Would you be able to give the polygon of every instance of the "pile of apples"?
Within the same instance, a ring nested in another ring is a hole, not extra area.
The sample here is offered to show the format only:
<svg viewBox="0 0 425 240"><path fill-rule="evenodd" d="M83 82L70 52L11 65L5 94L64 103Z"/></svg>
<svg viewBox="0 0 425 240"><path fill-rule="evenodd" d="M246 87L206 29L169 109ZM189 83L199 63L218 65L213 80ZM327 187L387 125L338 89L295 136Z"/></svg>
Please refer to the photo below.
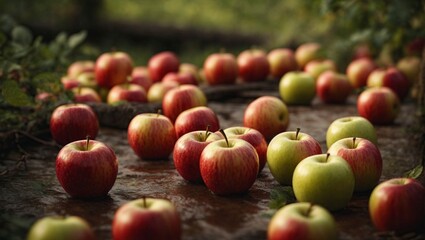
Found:
<svg viewBox="0 0 425 240"><path fill-rule="evenodd" d="M84 101L100 101L102 89L106 95L107 102L112 104L121 101L162 102L162 113L140 113L132 119L127 128L128 144L141 160L165 160L172 156L176 170L184 180L195 183L203 183L214 194L225 196L247 193L267 163L273 177L282 185L292 186L297 202L283 207L271 219L268 228L268 239L335 239L339 236L332 212L345 208L355 192L370 192L369 211L373 223L379 231L409 232L425 226L425 188L415 179L396 178L380 182L383 162L379 149L374 124L390 124L395 120L401 103L406 97L420 71L400 59L399 67L379 68L369 56L352 60L345 73L338 73L335 62L323 57L321 44L307 43L298 47L295 51L287 48L275 49L267 54L260 50L246 50L237 57L229 53L213 53L206 59L201 73L192 64L181 64L173 52L161 52L150 59L147 67L133 67L129 56L123 52L102 54L95 62L78 62L70 66L67 76L63 78L63 85L75 92L75 104L60 105L51 115L50 128L53 139L63 146L56 157L56 175L61 186L71 197L89 199L105 197L113 186L118 172L118 161L113 149L106 144L95 140L99 129L99 122L94 112ZM112 224L113 239L142 239L154 236L158 239L180 239L182 230L178 211L170 201L164 199L145 198L132 200L117 209ZM199 87L201 74L208 85L235 84L239 82L265 81L269 78L279 79L279 97L262 96L249 103L245 109L241 125L222 129L216 113L207 106L207 98ZM335 120L329 126L326 133L327 152L323 153L320 144L310 135L300 131L286 131L289 124L289 113L287 105L311 105L316 95L325 103L344 104L355 88L361 92L357 99L357 108L360 116L349 116ZM50 234L59 239L94 239L93 231L84 219L72 216L63 218L46 217L36 222L29 232L28 239L44 239ZM46 230L50 224L64 230L53 233ZM92 95L83 97L83 92L97 93ZM151 93L158 86L158 92Z"/></svg>

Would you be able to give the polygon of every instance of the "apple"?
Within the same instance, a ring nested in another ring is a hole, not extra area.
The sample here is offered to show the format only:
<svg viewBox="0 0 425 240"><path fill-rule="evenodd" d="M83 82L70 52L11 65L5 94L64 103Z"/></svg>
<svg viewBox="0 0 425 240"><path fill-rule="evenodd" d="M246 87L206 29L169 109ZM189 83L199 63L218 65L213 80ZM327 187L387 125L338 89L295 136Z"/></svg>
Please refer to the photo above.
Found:
<svg viewBox="0 0 425 240"><path fill-rule="evenodd" d="M425 38L422 36L418 36L414 38L409 42L408 42L404 48L405 53L406 55L421 56L423 55L423 50L425 46Z"/></svg>
<svg viewBox="0 0 425 240"><path fill-rule="evenodd" d="M318 78L316 82L316 92L318 97L325 103L333 103L340 104L345 103L347 99L353 91L353 89L346 75L335 72L331 70L329 70L322 73Z"/></svg>
<svg viewBox="0 0 425 240"><path fill-rule="evenodd" d="M116 85L124 83L128 81L129 76L131 76L133 65L131 57L127 53L123 52L107 52L109 53L104 53L97 58L95 65L95 76L97 83L100 87L104 87L109 89Z"/></svg>
<svg viewBox="0 0 425 240"><path fill-rule="evenodd" d="M244 140L250 143L255 149L258 155L259 159L259 173L261 172L267 162L267 148L268 146L265 138L264 137L258 130L251 128L240 126L233 126L235 127L231 127L224 129L224 131L226 135L229 139L235 138Z"/></svg>
<svg viewBox="0 0 425 240"><path fill-rule="evenodd" d="M79 76L81 73L88 72L94 72L95 70L95 64L93 61L89 60L82 60L80 61L76 61L74 62L70 65L69 66L67 70L67 76L71 78L75 78Z"/></svg>
<svg viewBox="0 0 425 240"><path fill-rule="evenodd" d="M199 87L193 85L185 84L172 89L165 93L162 103L162 107L164 115L166 116L174 123L179 114L188 109L199 106L206 106L207 102L207 98L203 92Z"/></svg>
<svg viewBox="0 0 425 240"><path fill-rule="evenodd" d="M180 215L173 204L170 200L155 198L143 198L130 201L121 206L114 214L112 225L112 236L114 240L124 240L147 239L165 240L174 239L178 240L181 239L182 229Z"/></svg>
<svg viewBox="0 0 425 240"><path fill-rule="evenodd" d="M316 140L311 136L305 133L300 132L299 127L296 131L290 131L281 133L275 136L270 142L267 149L267 160L270 171L275 180L283 185L292 185L293 172L297 165L301 161L306 157L322 153L321 147L317 140Z"/></svg>
<svg viewBox="0 0 425 240"><path fill-rule="evenodd" d="M313 60L319 59L323 59L322 47L319 43L313 42L307 42L309 43L304 43L298 46L295 51L295 58L299 67L303 70L307 63Z"/></svg>
<svg viewBox="0 0 425 240"><path fill-rule="evenodd" d="M376 131L374 127L371 122L365 118L358 116L350 116L339 118L333 121L329 126L326 133L326 140L327 148L329 149L333 143L341 139L349 137L355 137L367 139L376 145L378 144Z"/></svg>
<svg viewBox="0 0 425 240"><path fill-rule="evenodd" d="M285 103L278 98L273 96L262 96L249 103L249 104L244 111L243 122L244 127L252 128L257 130L268 140L272 139L275 135L286 130L289 124L289 114L288 109Z"/></svg>
<svg viewBox="0 0 425 240"><path fill-rule="evenodd" d="M142 113L135 116L130 122L128 128L128 140L129 144L133 150L141 159L148 160L155 160L160 159L164 160L168 159L169 155L173 151L174 145L177 139L176 138L175 130L172 122L165 116L160 114L148 113Z"/></svg>
<svg viewBox="0 0 425 240"><path fill-rule="evenodd" d="M419 181L411 178L392 178L381 183L375 187L370 196L369 201L369 213L373 224L378 231L393 231L399 234L424 229L425 215L425 188Z"/></svg>
<svg viewBox="0 0 425 240"><path fill-rule="evenodd" d="M340 156L325 154L317 154L303 159L296 167L293 174L293 189L296 199L301 202L312 202L322 206L331 211L339 210L345 207L351 199L353 194L355 184L355 180L353 172L349 164Z"/></svg>
<svg viewBox="0 0 425 240"><path fill-rule="evenodd" d="M179 67L179 73L189 73L193 75L197 81L198 83L202 82L198 67L195 65L191 63L181 63Z"/></svg>
<svg viewBox="0 0 425 240"><path fill-rule="evenodd" d="M212 132L210 132L207 127L207 130L192 131L185 134L178 139L174 147L173 152L173 159L175 167L180 176L186 180L190 182L202 182L202 179L199 166L200 157L202 152L207 145L214 141L222 139L222 135Z"/></svg>
<svg viewBox="0 0 425 240"><path fill-rule="evenodd" d="M93 102L102 102L102 100L100 96L93 88L85 87L79 87L72 89L73 94L74 92L74 102L78 103Z"/></svg>
<svg viewBox="0 0 425 240"><path fill-rule="evenodd" d="M372 72L369 76L367 81L367 85L369 88L374 87L387 87L394 91L397 95L400 100L402 100L408 95L410 86L410 82L407 78L401 71L394 67L390 67L386 69L377 69Z"/></svg>
<svg viewBox="0 0 425 240"><path fill-rule="evenodd" d="M79 103L77 104L65 104L57 107L53 112L50 119L50 131L53 139L59 144L63 145L78 140L85 139L89 135L91 139L95 139L98 133L99 129L99 124L97 116L90 106L83 104Z"/></svg>
<svg viewBox="0 0 425 240"><path fill-rule="evenodd" d="M56 158L56 176L64 190L72 197L79 198L96 198L105 197L114 184L118 173L118 160L113 150L105 144L99 141L91 140L87 136L87 140L80 140L72 142L64 146L59 152Z"/></svg>
<svg viewBox="0 0 425 240"><path fill-rule="evenodd" d="M152 84L147 93L147 99L149 103L161 103L163 99L165 94L170 90L178 86L179 86L179 84L175 82L156 82Z"/></svg>
<svg viewBox="0 0 425 240"><path fill-rule="evenodd" d="M167 73L172 72L178 72L180 63L179 58L173 52L169 51L164 51L154 55L149 59L148 64L149 75L154 83L157 82L161 81L162 79Z"/></svg>
<svg viewBox="0 0 425 240"><path fill-rule="evenodd" d="M393 123L400 111L400 101L396 94L390 89L386 87L376 87L367 89L360 94L357 100L357 108L359 115L369 120L373 124L384 125Z"/></svg>
<svg viewBox="0 0 425 240"><path fill-rule="evenodd" d="M38 93L37 93L35 97L34 98L36 102L41 103L51 103L52 101L56 101L57 98L53 94L49 92L42 91Z"/></svg>
<svg viewBox="0 0 425 240"><path fill-rule="evenodd" d="M47 216L37 220L31 227L27 235L27 240L46 240L50 239L73 240L96 240L95 234L93 230L87 221L80 217L76 216Z"/></svg>
<svg viewBox="0 0 425 240"><path fill-rule="evenodd" d="M238 74L242 81L247 82L253 82L262 81L266 80L266 79L269 74L270 65L269 64L266 53L262 50L258 49L252 49L248 50L244 50L237 56Z"/></svg>
<svg viewBox="0 0 425 240"><path fill-rule="evenodd" d="M401 58L397 63L396 67L409 79L410 85L411 86L418 82L420 74L421 64L421 58L417 56L408 56Z"/></svg>
<svg viewBox="0 0 425 240"><path fill-rule="evenodd" d="M233 138L229 140L222 129L221 131L225 139L214 141L207 145L202 152L200 158L200 170L203 181L209 190L215 194L220 195L229 195L245 193L249 190L256 180L259 170L259 160L258 155L254 147L245 140Z"/></svg>
<svg viewBox="0 0 425 240"><path fill-rule="evenodd" d="M94 72L84 72L80 74L76 78L77 83L78 81L78 86L84 87L97 88L98 85L96 81Z"/></svg>
<svg viewBox="0 0 425 240"><path fill-rule="evenodd" d="M179 114L175 121L174 125L176 132L177 139L186 133L193 131L206 129L209 125L209 130L213 132L220 130L220 125L219 120L217 116L214 111L210 108L205 106L194 107L186 110Z"/></svg>
<svg viewBox="0 0 425 240"><path fill-rule="evenodd" d="M194 75L190 73L186 72L187 73L181 72L177 73L171 72L169 73L168 73L163 77L162 82L174 81L175 82L179 84L179 85L186 84L198 85L198 82Z"/></svg>
<svg viewBox="0 0 425 240"><path fill-rule="evenodd" d="M373 60L372 60L368 58L360 58L354 60L350 62L346 70L346 74L353 88L357 89L366 86L368 77L372 71L374 71L377 67Z"/></svg>
<svg viewBox="0 0 425 240"><path fill-rule="evenodd" d="M336 71L337 71L337 67L334 61L329 59L326 59L322 60L313 60L307 63L304 68L304 71L310 74L315 79L317 79L320 75L322 73L329 70Z"/></svg>
<svg viewBox="0 0 425 240"><path fill-rule="evenodd" d="M142 86L136 84L126 83L122 83L124 84L119 84L112 87L109 91L107 96L107 100L108 104L115 104L119 102L133 102L146 103L147 101L147 94L145 90Z"/></svg>
<svg viewBox="0 0 425 240"><path fill-rule="evenodd" d="M268 225L267 234L267 239L270 240L293 239L325 240L334 240L338 239L338 234L337 225L334 218L328 210L318 205L314 205L311 203L302 202L298 203L294 203L286 205L277 211L273 216Z"/></svg>
<svg viewBox="0 0 425 240"><path fill-rule="evenodd" d="M234 55L230 53L213 53L208 56L205 61L203 66L203 70L207 83L211 85L234 84L238 76L238 66L237 61Z"/></svg>
<svg viewBox="0 0 425 240"><path fill-rule="evenodd" d="M286 104L293 105L310 105L316 94L316 86L315 79L309 74L305 72L298 71L294 71L288 73L284 75L280 81L279 86L279 92L282 99Z"/></svg>
<svg viewBox="0 0 425 240"><path fill-rule="evenodd" d="M295 58L295 55L293 50L288 48L277 48L272 50L267 54L267 58L269 62L270 69L269 70L270 74L273 78L277 78L279 79L288 72L298 70L298 64Z"/></svg>
<svg viewBox="0 0 425 240"><path fill-rule="evenodd" d="M134 67L132 71L131 78L129 81L129 83L136 84L142 86L145 90L147 93L152 84L153 84L148 71L147 67L143 66L136 66L138 67Z"/></svg>
<svg viewBox="0 0 425 240"><path fill-rule="evenodd" d="M72 78L68 76L64 76L62 77L61 78L61 82L65 90L69 90L75 88L79 86L79 83L76 78Z"/></svg>
<svg viewBox="0 0 425 240"><path fill-rule="evenodd" d="M366 58L373 59L373 54L370 46L369 45L369 44L364 43L360 43L354 47L353 56L352 58L353 60L362 58Z"/></svg>
<svg viewBox="0 0 425 240"><path fill-rule="evenodd" d="M348 162L352 169L355 179L355 185L354 192L364 192L372 190L378 183L382 174L383 162L381 154L377 146L369 140L361 138L350 137L348 138L341 139L332 144L328 150L328 154L340 156Z"/></svg>

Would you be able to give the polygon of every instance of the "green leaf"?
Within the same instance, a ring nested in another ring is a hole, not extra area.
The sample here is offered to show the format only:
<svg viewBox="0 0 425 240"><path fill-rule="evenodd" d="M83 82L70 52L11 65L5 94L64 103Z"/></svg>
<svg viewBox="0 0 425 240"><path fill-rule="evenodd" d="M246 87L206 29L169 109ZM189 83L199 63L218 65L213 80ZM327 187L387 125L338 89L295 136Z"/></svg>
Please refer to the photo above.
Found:
<svg viewBox="0 0 425 240"><path fill-rule="evenodd" d="M12 80L7 80L2 83L1 88L1 93L3 98L5 102L13 106L18 107L31 106L33 102L32 102L30 97L22 90L17 82Z"/></svg>
<svg viewBox="0 0 425 240"><path fill-rule="evenodd" d="M17 26L13 28L12 33L12 39L14 42L24 46L30 46L31 42L32 44L33 37L30 31L26 28L22 26Z"/></svg>
<svg viewBox="0 0 425 240"><path fill-rule="evenodd" d="M423 167L425 167L421 164L418 165L412 169L408 171L405 175L405 177L409 178L413 178L416 179L421 176L421 175L423 172Z"/></svg>
<svg viewBox="0 0 425 240"><path fill-rule="evenodd" d="M79 33L77 33L70 36L68 40L68 46L72 49L78 46L79 45L86 39L87 33L86 31L82 31Z"/></svg>
<svg viewBox="0 0 425 240"><path fill-rule="evenodd" d="M269 204L269 208L274 209L279 209L284 206L290 203L295 202L295 196L292 187L288 186L284 186L286 187L280 187L276 188L271 191L270 196L271 200Z"/></svg>

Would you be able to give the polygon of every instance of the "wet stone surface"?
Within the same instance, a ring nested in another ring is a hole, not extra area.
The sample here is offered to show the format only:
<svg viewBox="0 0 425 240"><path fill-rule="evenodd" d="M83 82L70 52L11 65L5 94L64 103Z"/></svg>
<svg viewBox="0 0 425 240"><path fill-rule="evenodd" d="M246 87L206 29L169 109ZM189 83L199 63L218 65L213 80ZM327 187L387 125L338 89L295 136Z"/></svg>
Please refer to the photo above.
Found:
<svg viewBox="0 0 425 240"><path fill-rule="evenodd" d="M102 127L97 139L111 146L117 154L119 161L119 173L114 186L106 199L89 201L70 198L61 187L55 176L55 159L59 149L43 145L29 144L22 146L31 156L27 163L27 170L20 170L13 174L9 174L0 178L0 205L2 218L8 220L18 219L21 225L19 236L24 236L29 227L35 220L44 216L61 214L82 216L91 224L99 239L111 239L111 224L114 213L123 203L145 196L170 199L180 212L183 225L183 239L265 239L267 228L272 212L269 207L271 191L282 188L273 178L266 166L248 193L239 196L225 197L213 195L203 184L192 184L183 180L175 169L171 157L167 160L154 162L141 160L134 154L127 142L127 131L122 129ZM394 125L388 126L376 126L379 145L384 162L382 180L401 176L421 161L420 126L415 116L415 106L412 101L408 101L401 107L401 112ZM345 105L324 105L317 98L311 106L290 106L290 124L288 130L294 130L298 127L304 132L310 134L320 142L323 152L326 152L325 133L330 123L340 117L357 115L355 104L356 96L352 96ZM373 228L368 213L368 194L354 195L347 208L333 213L338 225L341 239L394 239L391 234L379 234ZM210 101L209 106L218 114L222 128L241 125L244 110L249 102L262 95L278 96L276 91L262 91L249 91L242 97L220 101ZM5 159L1 164L13 166L14 161ZM19 153L12 153L7 159L19 159ZM425 239L425 234L413 236L418 239ZM9 221L8 226L14 225Z"/></svg>

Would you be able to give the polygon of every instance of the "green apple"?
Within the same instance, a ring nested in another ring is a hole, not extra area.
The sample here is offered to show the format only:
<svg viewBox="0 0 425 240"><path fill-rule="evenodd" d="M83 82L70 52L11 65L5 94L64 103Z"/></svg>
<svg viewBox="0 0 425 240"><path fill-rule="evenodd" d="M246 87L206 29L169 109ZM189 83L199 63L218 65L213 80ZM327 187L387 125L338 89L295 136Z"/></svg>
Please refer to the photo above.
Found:
<svg viewBox="0 0 425 240"><path fill-rule="evenodd" d="M309 156L322 153L320 145L313 137L305 133L299 132L299 128L297 131L290 131L281 133L275 136L270 142L267 149L267 160L270 171L274 178L282 185L292 185L293 171L300 161Z"/></svg>
<svg viewBox="0 0 425 240"><path fill-rule="evenodd" d="M75 216L69 216L65 217L57 216L47 216L49 217L44 217L36 221L31 227L27 236L27 240L88 240L92 240L96 239L93 231L89 224L83 219L79 217Z"/></svg>
<svg viewBox="0 0 425 240"><path fill-rule="evenodd" d="M339 210L345 207L351 199L352 197L355 185L355 180L353 172L349 164L341 157L335 155L323 154L318 154L306 158L300 162L294 170L293 179L293 189L296 199L301 202L312 202L320 205L331 211Z"/></svg>
<svg viewBox="0 0 425 240"><path fill-rule="evenodd" d="M311 103L314 98L316 94L316 87L315 80L313 76L305 72L297 71L293 71L285 74L281 79L279 85L279 91L280 95L284 102L290 105L307 105L311 104Z"/></svg>
<svg viewBox="0 0 425 240"><path fill-rule="evenodd" d="M376 131L374 127L371 122L365 118L358 116L350 116L348 117L344 117L334 120L329 126L327 130L326 137L326 141L328 149L335 142L341 139L349 137L357 137L367 139L376 145L377 145L377 138Z"/></svg>
<svg viewBox="0 0 425 240"><path fill-rule="evenodd" d="M332 240L337 239L338 235L337 225L333 217L328 210L318 205L314 205L311 203L293 203L283 207L276 212L269 223L267 232L268 240L295 239L324 240Z"/></svg>

